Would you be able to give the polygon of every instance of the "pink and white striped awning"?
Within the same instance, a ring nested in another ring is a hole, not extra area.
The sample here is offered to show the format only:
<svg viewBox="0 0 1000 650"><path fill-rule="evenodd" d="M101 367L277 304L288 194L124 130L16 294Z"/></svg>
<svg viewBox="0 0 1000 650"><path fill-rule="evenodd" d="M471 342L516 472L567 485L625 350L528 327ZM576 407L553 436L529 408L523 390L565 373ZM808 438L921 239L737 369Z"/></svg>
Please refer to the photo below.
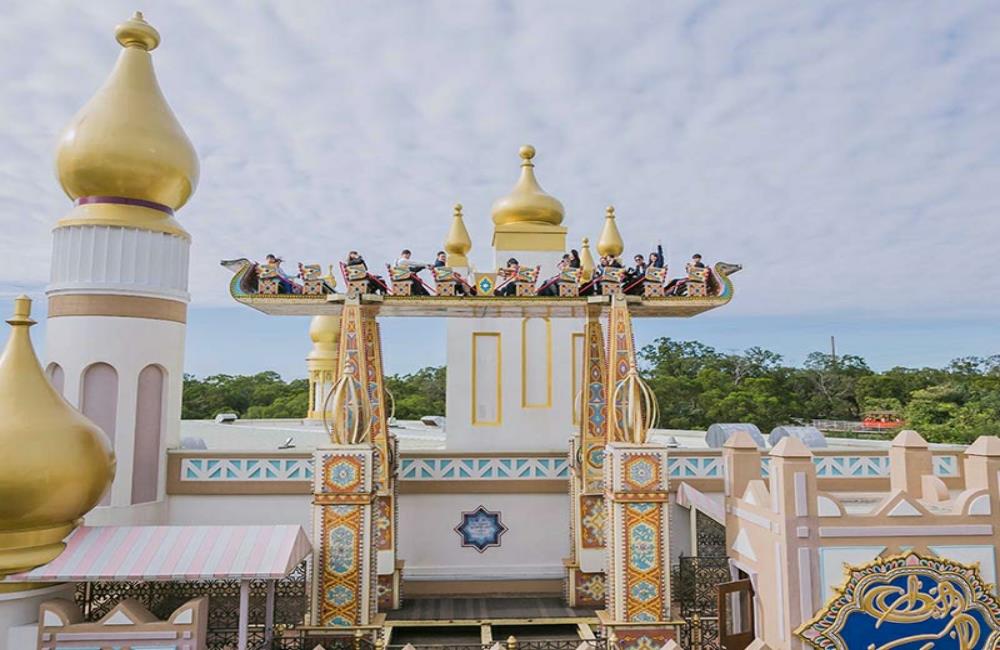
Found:
<svg viewBox="0 0 1000 650"><path fill-rule="evenodd" d="M51 563L24 573L9 576L6 580L12 582L93 581L151 581L213 579L278 579L286 576L311 553L311 545L301 526L275 525L271 526L128 526L82 527L71 534L64 552Z"/></svg>

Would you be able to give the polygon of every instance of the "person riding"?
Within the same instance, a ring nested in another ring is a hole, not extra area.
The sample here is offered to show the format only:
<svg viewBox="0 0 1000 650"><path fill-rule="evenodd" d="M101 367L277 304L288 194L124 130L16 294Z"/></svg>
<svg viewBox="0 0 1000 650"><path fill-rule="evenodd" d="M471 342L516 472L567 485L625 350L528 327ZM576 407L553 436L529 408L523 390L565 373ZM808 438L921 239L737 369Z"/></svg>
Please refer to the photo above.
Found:
<svg viewBox="0 0 1000 650"><path fill-rule="evenodd" d="M439 251L433 264L433 268L438 268L447 266L447 257L445 251Z"/></svg>
<svg viewBox="0 0 1000 650"><path fill-rule="evenodd" d="M505 278L505 282L494 291L496 295L504 297L514 295L516 291L515 281L518 274L520 266L518 260L512 257L508 259L506 266L500 270L500 275Z"/></svg>
<svg viewBox="0 0 1000 650"><path fill-rule="evenodd" d="M571 249L570 254L571 259L570 262L570 268L575 268L577 269L582 267L582 262L579 253L576 249Z"/></svg>
<svg viewBox="0 0 1000 650"><path fill-rule="evenodd" d="M658 240L657 246L655 251L649 253L648 258L648 266L656 268L664 268L665 264L662 245Z"/></svg>
<svg viewBox="0 0 1000 650"><path fill-rule="evenodd" d="M368 285L366 293L386 293L386 285L384 280L380 275L373 274L369 271L366 263L362 256L355 250L350 250L345 261L345 266L353 266L360 265L365 271L368 278Z"/></svg>
<svg viewBox="0 0 1000 650"><path fill-rule="evenodd" d="M403 249L395 262L395 267L407 269L410 273L412 282L411 289L411 295L429 295L429 293L417 274L420 271L427 268L428 264L417 262L411 259L412 254L409 249Z"/></svg>
<svg viewBox="0 0 1000 650"><path fill-rule="evenodd" d="M564 254L557 266L559 273L545 281L539 290L537 295L542 296L559 296L559 291L558 282L564 270L572 268L573 260L571 254Z"/></svg>
<svg viewBox="0 0 1000 650"><path fill-rule="evenodd" d="M628 275L634 280L644 277L648 266L642 254L636 254L634 257L634 264L636 265L628 270Z"/></svg>
<svg viewBox="0 0 1000 650"><path fill-rule="evenodd" d="M688 281L687 277L682 278L677 278L672 280L666 285L665 290L666 295L682 295L684 287ZM693 255L691 261L685 266L689 271L693 268L705 269L706 267L702 260L702 256L699 252Z"/></svg>
<svg viewBox="0 0 1000 650"><path fill-rule="evenodd" d="M276 273L279 285L279 293L301 293L301 286L294 282L284 271L281 267L282 259L273 254L266 255L266 263L273 266Z"/></svg>

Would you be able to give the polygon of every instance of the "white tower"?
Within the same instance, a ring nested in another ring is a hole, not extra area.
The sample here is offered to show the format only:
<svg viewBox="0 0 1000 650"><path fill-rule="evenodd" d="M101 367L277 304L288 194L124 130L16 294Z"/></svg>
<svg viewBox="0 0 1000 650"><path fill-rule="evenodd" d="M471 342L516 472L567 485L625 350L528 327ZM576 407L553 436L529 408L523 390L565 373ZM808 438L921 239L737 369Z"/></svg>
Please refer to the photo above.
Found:
<svg viewBox="0 0 1000 650"><path fill-rule="evenodd" d="M149 54L160 43L159 33L138 14L117 26L115 35L123 50L110 77L65 129L57 150L58 179L75 206L55 227L51 279L48 289L47 371L57 389L109 435L117 457L117 474L108 496L87 518L89 524L155 523L164 520L165 449L178 445L188 290L189 235L173 217L174 212L188 201L197 184L200 166L194 149L161 93Z"/></svg>
<svg viewBox="0 0 1000 650"><path fill-rule="evenodd" d="M516 318L448 319L447 444L449 451L560 451L573 431L573 403L577 380L564 370L582 367L571 358L582 360L582 323L579 319L536 317ZM557 272L557 265L566 251L566 227L562 225L564 209L560 201L540 188L534 174L535 148L527 145L520 148L521 174L510 194L496 201L492 207L494 268L504 266L512 256L524 267L540 267L540 278L548 278ZM462 239L450 233L446 249L451 254L452 239ZM452 232L464 233L464 226L453 225Z"/></svg>

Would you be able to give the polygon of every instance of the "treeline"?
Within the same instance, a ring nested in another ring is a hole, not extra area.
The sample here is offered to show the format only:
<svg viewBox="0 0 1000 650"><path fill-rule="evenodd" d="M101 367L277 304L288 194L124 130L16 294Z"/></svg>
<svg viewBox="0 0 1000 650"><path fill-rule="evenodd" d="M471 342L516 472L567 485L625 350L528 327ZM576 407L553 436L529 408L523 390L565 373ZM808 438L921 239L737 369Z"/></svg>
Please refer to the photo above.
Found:
<svg viewBox="0 0 1000 650"><path fill-rule="evenodd" d="M715 422L753 422L765 432L778 425L814 419L860 420L868 411L891 411L902 417L907 427L916 429L930 441L968 442L980 435L1000 435L1000 356L958 358L945 368L897 368L875 373L860 356L810 353L802 367L789 366L774 352L755 347L738 354L725 354L701 343L660 338L641 350L644 373L660 405L660 426L664 428L703 429Z"/></svg>
<svg viewBox="0 0 1000 650"><path fill-rule="evenodd" d="M308 379L296 379L285 383L277 372L268 371L250 375L214 375L201 379L185 374L182 410L182 419L210 419L221 413L236 413L240 418L257 419L284 418L304 418L308 411ZM426 415L443 415L445 411L445 367L428 367L411 374L386 376L386 385L394 399L397 419L417 419Z"/></svg>
<svg viewBox="0 0 1000 650"><path fill-rule="evenodd" d="M722 353L702 343L659 338L639 352L643 373L659 400L661 428L703 429L716 422L753 422L766 432L777 425L817 419L858 420L871 411L892 411L931 441L969 442L979 435L1000 434L1000 356L959 358L944 368L897 368L875 373L860 356L812 353L801 367L787 366L779 354L755 347L738 354ZM207 419L225 411L246 418L302 418L308 410L308 381L302 378L286 382L274 371L249 376L215 375L202 379L185 375L182 418ZM394 397L396 418L409 419L445 414L446 368L429 366L411 374L387 376L386 385Z"/></svg>

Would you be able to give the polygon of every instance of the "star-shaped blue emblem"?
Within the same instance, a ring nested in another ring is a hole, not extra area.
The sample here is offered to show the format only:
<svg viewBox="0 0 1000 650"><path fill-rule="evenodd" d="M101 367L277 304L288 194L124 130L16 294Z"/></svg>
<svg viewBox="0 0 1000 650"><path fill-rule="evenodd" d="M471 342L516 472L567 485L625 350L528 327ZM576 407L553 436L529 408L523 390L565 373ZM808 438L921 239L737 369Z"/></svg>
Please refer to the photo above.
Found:
<svg viewBox="0 0 1000 650"><path fill-rule="evenodd" d="M479 506L475 511L462 513L462 522L454 529L462 539L462 546L475 548L480 553L491 547L499 547L501 543L501 536L509 529L500 521L501 513L487 511L484 506Z"/></svg>

